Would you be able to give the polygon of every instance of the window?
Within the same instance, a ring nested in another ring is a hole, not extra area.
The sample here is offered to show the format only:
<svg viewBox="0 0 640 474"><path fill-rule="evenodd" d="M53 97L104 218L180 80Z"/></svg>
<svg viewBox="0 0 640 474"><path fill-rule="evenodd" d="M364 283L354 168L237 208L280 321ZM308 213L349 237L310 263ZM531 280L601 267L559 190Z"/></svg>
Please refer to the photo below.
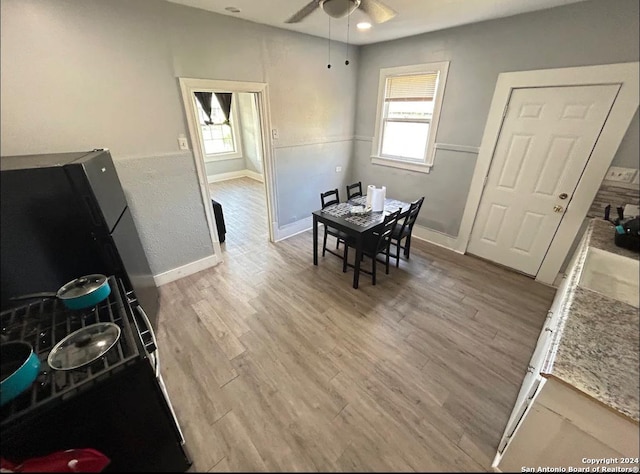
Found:
<svg viewBox="0 0 640 474"><path fill-rule="evenodd" d="M240 142L237 136L238 121L237 120L238 115L235 96L231 102L231 113L228 123L221 106L215 94L211 94L211 120L212 124L207 124L208 118L202 106L198 100L195 100L202 141L203 152L205 157L205 161L211 161L238 158L242 156Z"/></svg>
<svg viewBox="0 0 640 474"><path fill-rule="evenodd" d="M381 69L380 76L376 128L372 148L372 163L428 173L433 164L433 157L436 132L449 62L441 62L410 66Z"/></svg>

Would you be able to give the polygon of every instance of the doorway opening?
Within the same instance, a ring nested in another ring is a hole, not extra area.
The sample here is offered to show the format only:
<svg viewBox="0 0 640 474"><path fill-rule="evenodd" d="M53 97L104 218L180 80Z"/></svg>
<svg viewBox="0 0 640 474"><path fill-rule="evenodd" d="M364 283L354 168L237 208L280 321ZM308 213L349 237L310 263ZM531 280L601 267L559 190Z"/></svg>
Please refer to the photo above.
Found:
<svg viewBox="0 0 640 474"><path fill-rule="evenodd" d="M276 224L271 217L275 215L273 193L269 136L263 132L269 129L269 119L266 84L181 78L180 80L204 206L217 262L235 255L258 251L260 246L273 241L273 229Z"/></svg>

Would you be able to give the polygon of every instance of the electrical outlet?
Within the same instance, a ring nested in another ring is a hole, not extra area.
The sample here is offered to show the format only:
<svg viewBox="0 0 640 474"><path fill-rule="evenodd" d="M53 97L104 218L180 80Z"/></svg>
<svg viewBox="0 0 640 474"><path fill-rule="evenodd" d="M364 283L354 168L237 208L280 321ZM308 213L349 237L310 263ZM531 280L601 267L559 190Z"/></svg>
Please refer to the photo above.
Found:
<svg viewBox="0 0 640 474"><path fill-rule="evenodd" d="M279 133L277 129L275 128L273 129L272 130L272 138L275 140L279 139Z"/></svg>
<svg viewBox="0 0 640 474"><path fill-rule="evenodd" d="M337 173L342 171L342 167L340 166L336 166L335 170Z"/></svg>
<svg viewBox="0 0 640 474"><path fill-rule="evenodd" d="M636 170L634 169L618 167L610 167L605 177L605 180L612 181L624 182L629 183L633 180Z"/></svg>

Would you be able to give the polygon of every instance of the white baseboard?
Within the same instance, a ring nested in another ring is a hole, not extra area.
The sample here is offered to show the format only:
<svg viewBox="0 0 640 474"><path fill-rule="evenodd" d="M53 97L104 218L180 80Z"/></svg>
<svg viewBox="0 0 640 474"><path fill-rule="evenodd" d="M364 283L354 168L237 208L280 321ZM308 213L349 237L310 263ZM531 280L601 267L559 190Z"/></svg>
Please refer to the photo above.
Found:
<svg viewBox="0 0 640 474"><path fill-rule="evenodd" d="M253 171L246 169L242 170L236 171L207 176L208 183L212 183L217 182L245 177L247 177L264 183L263 175Z"/></svg>
<svg viewBox="0 0 640 474"><path fill-rule="evenodd" d="M167 271L153 276L157 287L190 275L219 264L219 259L215 254L207 257Z"/></svg>
<svg viewBox="0 0 640 474"><path fill-rule="evenodd" d="M246 170L241 170L237 171L230 172L224 173L213 175L207 175L208 183L212 183L222 181L239 178L247 176L245 175Z"/></svg>
<svg viewBox="0 0 640 474"><path fill-rule="evenodd" d="M412 233L412 237L428 242L435 245L440 246L461 254L464 254L464 250L459 250L459 245L458 238L418 225L414 225Z"/></svg>
<svg viewBox="0 0 640 474"><path fill-rule="evenodd" d="M313 225L313 218L310 216L306 218L287 225L281 228L275 230L274 241L277 242L288 238L311 229Z"/></svg>
<svg viewBox="0 0 640 474"><path fill-rule="evenodd" d="M264 178L263 174L250 170L245 170L246 174L246 177L253 179L262 183L264 183Z"/></svg>

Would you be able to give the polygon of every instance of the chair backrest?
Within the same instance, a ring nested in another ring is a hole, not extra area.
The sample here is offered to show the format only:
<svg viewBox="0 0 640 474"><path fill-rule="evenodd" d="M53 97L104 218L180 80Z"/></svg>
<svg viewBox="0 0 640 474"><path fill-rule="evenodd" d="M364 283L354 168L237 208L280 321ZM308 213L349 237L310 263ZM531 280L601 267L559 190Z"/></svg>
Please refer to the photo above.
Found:
<svg viewBox="0 0 640 474"><path fill-rule="evenodd" d="M400 236L407 228L410 232L414 225L416 220L419 213L425 197L424 196L419 199L411 203L409 210L405 218L400 231Z"/></svg>
<svg viewBox="0 0 640 474"><path fill-rule="evenodd" d="M331 190L320 194L321 199L322 209L326 208L328 206L339 203L339 197L338 188Z"/></svg>
<svg viewBox="0 0 640 474"><path fill-rule="evenodd" d="M362 187L361 182L357 182L346 186L347 194L347 200L348 200L354 197L362 196Z"/></svg>
<svg viewBox="0 0 640 474"><path fill-rule="evenodd" d="M378 237L377 243L375 249L375 254L379 253L386 250L389 247L393 230L398 221L399 216L401 212L401 209L398 210L385 216L382 228L375 233Z"/></svg>

